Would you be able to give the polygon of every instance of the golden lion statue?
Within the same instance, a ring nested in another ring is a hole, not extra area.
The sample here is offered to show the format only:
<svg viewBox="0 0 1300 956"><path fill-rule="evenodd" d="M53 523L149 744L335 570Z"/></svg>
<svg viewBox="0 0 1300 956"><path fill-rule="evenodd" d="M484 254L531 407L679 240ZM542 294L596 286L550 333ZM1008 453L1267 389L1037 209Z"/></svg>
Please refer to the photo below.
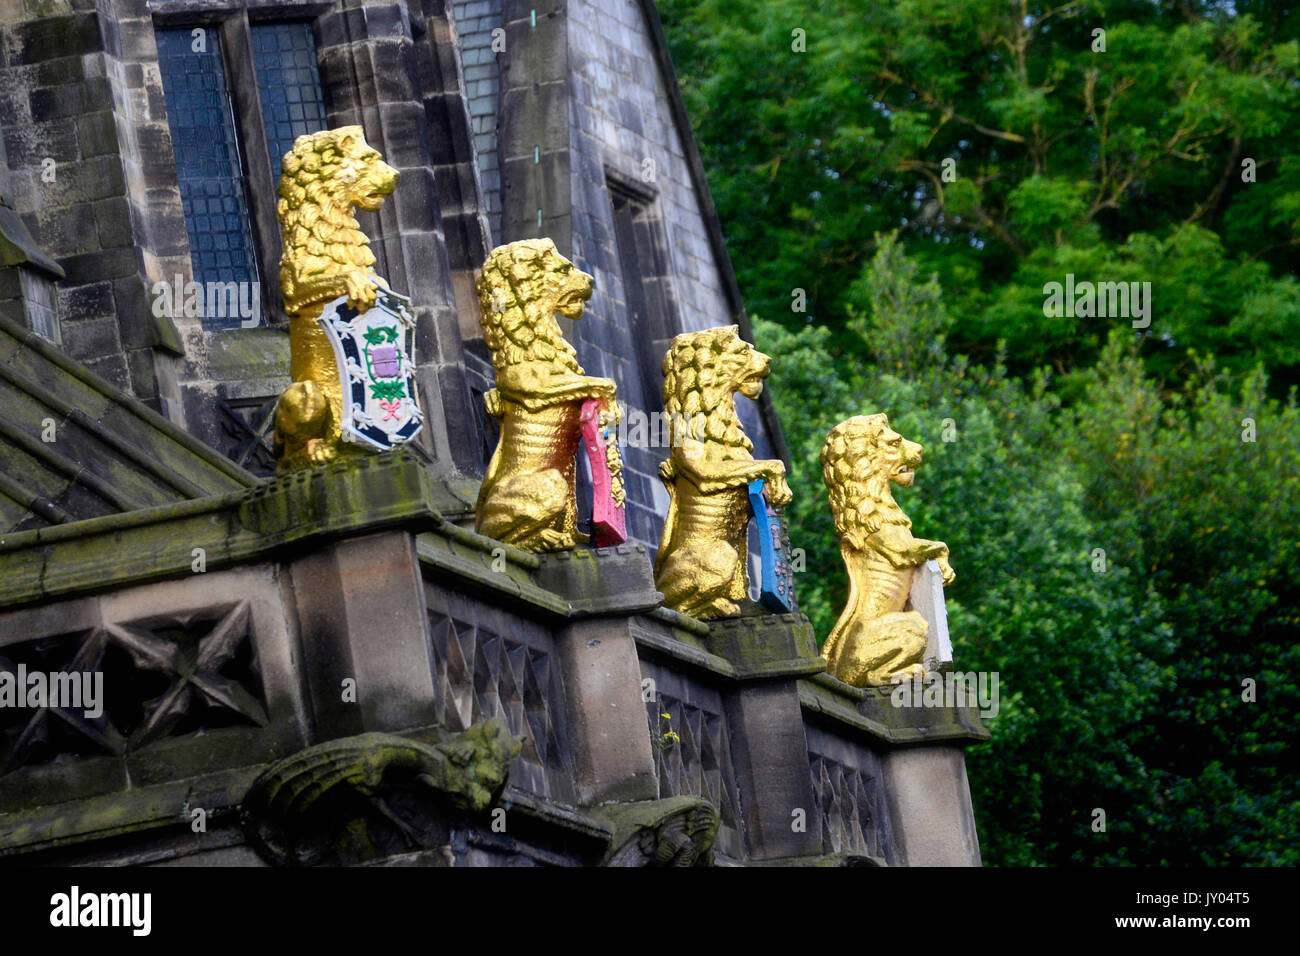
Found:
<svg viewBox="0 0 1300 956"><path fill-rule="evenodd" d="M600 428L619 421L614 381L585 375L554 317L557 311L571 320L580 320L594 281L559 253L550 238L518 241L493 249L477 278L483 329L495 369L496 387L484 396L487 411L500 422L501 435L482 482L476 509L476 530L482 534L529 551L564 550L585 539L576 529L577 508L574 483L582 404L592 397L601 401ZM621 462L616 441L606 447L613 499L619 506L624 503Z"/></svg>
<svg viewBox="0 0 1300 956"><path fill-rule="evenodd" d="M910 521L893 499L890 482L910 488L924 448L893 431L885 414L853 417L830 430L821 453L824 478L850 584L848 603L821 650L830 674L853 686L880 685L922 673L929 624L918 612L905 610L916 568L932 558L938 562L945 586L955 579L945 543L912 537Z"/></svg>
<svg viewBox="0 0 1300 956"><path fill-rule="evenodd" d="M281 472L327 462L343 454L361 454L341 441L342 394L335 355L329 339L317 321L326 303L346 293L349 306L364 312L376 302L375 282L388 286L373 270L374 256L351 211L352 206L375 212L395 187L399 176L365 140L361 126L348 126L298 137L282 164L277 213L284 235L279 279L285 308L290 318L291 369L292 385L281 395L276 414L276 452Z"/></svg>
<svg viewBox="0 0 1300 956"><path fill-rule="evenodd" d="M734 406L735 391L756 400L771 369L771 359L740 338L735 325L679 335L673 340L663 362L663 400L670 427L671 455L659 468L671 500L655 564L655 581L668 607L704 620L738 614L739 602L748 598L747 547L749 513L748 483L765 478L764 494L772 507L782 508L792 500L780 460L755 460Z"/></svg>

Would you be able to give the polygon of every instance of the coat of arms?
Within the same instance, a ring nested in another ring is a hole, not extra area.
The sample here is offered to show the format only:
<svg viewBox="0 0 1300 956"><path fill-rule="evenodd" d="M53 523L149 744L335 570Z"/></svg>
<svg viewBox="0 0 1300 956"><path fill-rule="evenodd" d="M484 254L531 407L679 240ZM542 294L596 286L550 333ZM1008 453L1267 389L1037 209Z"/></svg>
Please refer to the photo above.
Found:
<svg viewBox="0 0 1300 956"><path fill-rule="evenodd" d="M793 583L793 567L789 559L790 550L788 537L782 517L771 508L763 494L764 479L760 478L748 483L748 497L760 547L761 569L760 602L774 613L789 613L796 610Z"/></svg>
<svg viewBox="0 0 1300 956"><path fill-rule="evenodd" d="M412 439L422 427L422 414L416 397L412 351L414 321L409 299L377 283L376 305L361 313L348 306L346 295L327 303L318 320L333 345L339 371L343 402L341 433L343 440L383 451Z"/></svg>
<svg viewBox="0 0 1300 956"><path fill-rule="evenodd" d="M592 522L591 542L598 547L612 546L626 541L625 503L621 487L621 458L615 449L612 459L618 471L611 470L611 456L609 452L609 443L616 440L610 433L609 428L600 424L602 400L593 398L584 401L580 411L581 448L586 452L593 483ZM617 481L621 490L616 494L614 488Z"/></svg>

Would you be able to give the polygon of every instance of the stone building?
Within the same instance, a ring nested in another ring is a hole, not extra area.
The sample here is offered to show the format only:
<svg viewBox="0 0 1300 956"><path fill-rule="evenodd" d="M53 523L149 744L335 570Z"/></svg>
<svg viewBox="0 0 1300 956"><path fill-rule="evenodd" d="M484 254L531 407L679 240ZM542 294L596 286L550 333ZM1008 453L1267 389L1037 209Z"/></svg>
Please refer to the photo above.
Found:
<svg viewBox="0 0 1300 956"><path fill-rule="evenodd" d="M665 450L648 441L625 446L629 544L535 556L473 534L473 499L496 433L481 400L494 378L480 328L473 273L496 244L544 235L597 282L582 322L561 321L587 373L614 377L629 408L658 411L662 353L676 333L733 323L750 332L653 3L626 0L0 0L0 636L0 672L102 674L102 708L0 706L0 856L32 861L217 863L415 861L440 865L682 862L979 863L961 748L988 736L968 709L897 710L886 693L857 690L827 677L805 617L758 612L710 625L663 609L649 569L668 501L656 474ZM280 159L298 134L358 123L402 179L378 213L359 216L385 278L413 300L424 429L417 444L395 453L275 479L270 436L275 399L288 384L289 344L277 281L280 241L274 206ZM394 756L383 781L335 787L336 799L275 817L261 805L268 769L296 753L343 762L382 745ZM478 771L450 758L456 733L478 734L491 717L521 740L504 789L490 811L457 795ZM789 459L767 395L740 410L757 455Z"/></svg>

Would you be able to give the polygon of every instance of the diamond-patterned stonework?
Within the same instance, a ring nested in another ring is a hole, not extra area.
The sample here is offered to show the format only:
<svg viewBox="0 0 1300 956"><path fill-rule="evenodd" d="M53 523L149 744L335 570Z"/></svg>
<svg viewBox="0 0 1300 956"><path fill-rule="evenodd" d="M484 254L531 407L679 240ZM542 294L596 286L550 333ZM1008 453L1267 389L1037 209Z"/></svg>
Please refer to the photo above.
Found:
<svg viewBox="0 0 1300 956"><path fill-rule="evenodd" d="M875 755L814 726L807 726L806 730L812 786L820 812L825 852L886 857L890 845L887 813L884 805L878 760Z"/></svg>
<svg viewBox="0 0 1300 956"><path fill-rule="evenodd" d="M724 853L735 853L739 850L740 814L734 775L731 762L729 737L720 694L715 689L695 683L657 664L641 661L642 678L653 681L654 698L647 702L647 717L661 798L689 795L704 797L717 808L720 816L719 847Z"/></svg>
<svg viewBox="0 0 1300 956"><path fill-rule="evenodd" d="M513 734L524 736L523 747L510 772L510 784L554 800L573 802L576 798L564 710L564 689L548 632L533 623L508 612L468 600L465 596L430 585L426 590L436 693L436 714L440 725L458 732L485 718L500 718Z"/></svg>

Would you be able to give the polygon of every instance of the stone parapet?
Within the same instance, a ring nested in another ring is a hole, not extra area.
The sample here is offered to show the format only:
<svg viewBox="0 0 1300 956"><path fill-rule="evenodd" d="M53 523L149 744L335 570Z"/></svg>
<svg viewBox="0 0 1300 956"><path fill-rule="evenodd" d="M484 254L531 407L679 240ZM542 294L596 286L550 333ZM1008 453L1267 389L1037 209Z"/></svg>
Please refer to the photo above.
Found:
<svg viewBox="0 0 1300 956"><path fill-rule="evenodd" d="M463 506L458 484L432 477L416 452L405 450L358 460L343 467L311 470L235 492L11 534L0 538L0 606L12 606L156 580L194 575L261 559L291 548L305 548L322 541L399 526L413 531L444 526L441 508L455 510Z"/></svg>
<svg viewBox="0 0 1300 956"><path fill-rule="evenodd" d="M251 780L273 762L329 741L376 733L409 737L463 733L492 718L521 742L495 817L425 808L411 818L424 843L408 848L393 842L371 863L622 865L671 861L819 865L977 864L979 856L960 747L988 738L975 713L955 708L894 708L887 688L857 690L827 676L805 615L758 613L705 623L661 607L647 552L640 544L548 554L526 553L461 527L476 495L473 483L438 478L418 451L408 450L304 472L239 492L8 536L0 548L5 610L0 612L0 655L12 660L74 660L100 646L117 691L97 748L78 743L58 763L30 749L0 777L0 853L61 862L247 862L250 852L233 817ZM216 723L186 705L145 733L130 695L131 647L166 656L237 631L229 651L240 663L244 691L227 699ZM206 836L186 837L188 805L171 806L180 794L202 794L215 824ZM194 548L204 549L206 568L196 571ZM22 794L42 793L37 809Z"/></svg>

